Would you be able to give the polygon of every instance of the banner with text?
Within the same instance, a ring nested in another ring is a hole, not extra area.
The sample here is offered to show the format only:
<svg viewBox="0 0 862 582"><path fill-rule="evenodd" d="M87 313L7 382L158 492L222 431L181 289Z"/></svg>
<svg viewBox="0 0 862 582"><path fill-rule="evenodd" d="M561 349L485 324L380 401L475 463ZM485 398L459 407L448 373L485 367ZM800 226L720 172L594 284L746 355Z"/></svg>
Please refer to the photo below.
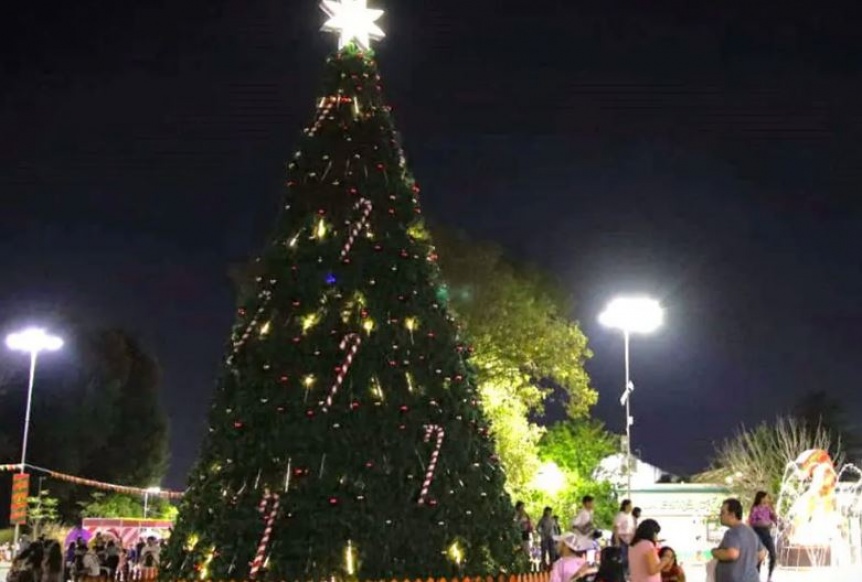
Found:
<svg viewBox="0 0 862 582"><path fill-rule="evenodd" d="M10 523L14 525L21 525L26 524L29 489L29 474L23 473L18 473L13 475L13 481L11 505L10 519Z"/></svg>

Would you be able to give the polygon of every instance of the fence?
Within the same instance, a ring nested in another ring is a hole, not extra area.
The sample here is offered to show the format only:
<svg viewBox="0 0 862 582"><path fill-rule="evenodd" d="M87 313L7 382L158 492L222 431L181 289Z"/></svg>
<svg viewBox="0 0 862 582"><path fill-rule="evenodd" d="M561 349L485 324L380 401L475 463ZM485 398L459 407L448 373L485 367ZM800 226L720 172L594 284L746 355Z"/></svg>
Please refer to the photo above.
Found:
<svg viewBox="0 0 862 582"><path fill-rule="evenodd" d="M429 577L425 579L406 579L400 580L394 578L390 580L368 581L369 582L548 582L549 578L549 572L538 572L536 573L514 574L491 576L482 576L455 578L439 578ZM137 580L155 580L157 577L156 571L143 573ZM207 582L250 582L242 579L218 580L207 579ZM174 582L199 582L195 580L178 580Z"/></svg>

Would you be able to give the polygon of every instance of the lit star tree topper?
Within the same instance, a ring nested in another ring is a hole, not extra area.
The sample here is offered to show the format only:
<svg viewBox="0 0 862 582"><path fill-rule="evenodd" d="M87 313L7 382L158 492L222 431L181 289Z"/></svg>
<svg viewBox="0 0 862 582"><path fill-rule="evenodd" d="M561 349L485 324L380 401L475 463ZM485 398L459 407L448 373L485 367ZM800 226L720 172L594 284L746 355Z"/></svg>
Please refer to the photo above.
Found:
<svg viewBox="0 0 862 582"><path fill-rule="evenodd" d="M355 42L359 47L366 50L370 49L370 41L382 39L386 35L376 22L383 14L383 10L367 8L367 0L322 0L321 8L330 18L323 24L323 31L339 33L339 49L343 48L351 42Z"/></svg>

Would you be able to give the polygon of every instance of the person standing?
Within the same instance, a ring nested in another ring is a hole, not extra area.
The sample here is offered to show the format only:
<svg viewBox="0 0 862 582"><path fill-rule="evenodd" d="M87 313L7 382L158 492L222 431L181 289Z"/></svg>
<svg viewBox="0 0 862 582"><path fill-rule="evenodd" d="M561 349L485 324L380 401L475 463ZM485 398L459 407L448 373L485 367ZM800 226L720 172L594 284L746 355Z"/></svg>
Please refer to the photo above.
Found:
<svg viewBox="0 0 862 582"><path fill-rule="evenodd" d="M578 537L578 545L583 547L592 546L594 539L594 533L596 529L593 519L594 513L594 498L588 494L582 497L582 505L572 522L572 529Z"/></svg>
<svg viewBox="0 0 862 582"><path fill-rule="evenodd" d="M42 578L41 582L63 582L64 578L64 562L63 553L60 545L57 541L52 541L47 550L43 563L42 574Z"/></svg>
<svg viewBox="0 0 862 582"><path fill-rule="evenodd" d="M545 507L541 518L537 525L537 529L540 536L542 557L542 564L546 569L550 569L551 565L557 560L555 545L554 536L559 534L556 530L556 524L551 507Z"/></svg>
<svg viewBox="0 0 862 582"><path fill-rule="evenodd" d="M515 506L515 515L514 520L521 534L522 549L527 558L531 558L530 548L531 536L533 529L532 523L530 518L526 511L524 502L518 501Z"/></svg>
<svg viewBox="0 0 862 582"><path fill-rule="evenodd" d="M715 582L759 582L758 565L767 556L767 551L752 528L743 522L743 511L739 499L729 498L722 503L720 511L720 521L722 525L728 528L719 546L712 550L712 556L717 562L715 569Z"/></svg>
<svg viewBox="0 0 862 582"><path fill-rule="evenodd" d="M628 550L628 560L631 582L661 582L661 571L671 564L671 558L665 557L660 559L658 555L658 535L661 530L659 523L652 519L645 519L638 525Z"/></svg>
<svg viewBox="0 0 862 582"><path fill-rule="evenodd" d="M632 513L633 506L631 500L625 498L620 505L620 510L616 516L613 523L612 542L613 545L620 547L623 562L627 567L627 557L628 549L635 532L635 522Z"/></svg>
<svg viewBox="0 0 862 582"><path fill-rule="evenodd" d="M769 560L768 567L768 580L771 582L776 563L776 550L774 540L772 534L772 530L777 524L777 517L773 508L771 496L766 491L758 491L755 496L753 504L749 514L749 524L757 535L768 553ZM758 572L759 572L763 563L758 563Z"/></svg>

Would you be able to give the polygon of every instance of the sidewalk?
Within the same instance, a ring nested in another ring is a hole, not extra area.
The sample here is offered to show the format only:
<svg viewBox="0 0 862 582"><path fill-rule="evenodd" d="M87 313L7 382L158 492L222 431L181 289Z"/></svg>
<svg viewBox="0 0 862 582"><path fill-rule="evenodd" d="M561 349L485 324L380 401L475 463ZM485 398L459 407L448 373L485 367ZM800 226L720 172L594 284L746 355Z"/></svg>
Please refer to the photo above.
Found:
<svg viewBox="0 0 862 582"><path fill-rule="evenodd" d="M778 568L773 575L773 582L806 582L810 581L823 582L862 582L862 568L857 568L853 570L840 570L827 568L807 570L795 570ZM692 564L685 570L687 582L706 582L705 564ZM763 572L760 580L765 582L767 574Z"/></svg>

